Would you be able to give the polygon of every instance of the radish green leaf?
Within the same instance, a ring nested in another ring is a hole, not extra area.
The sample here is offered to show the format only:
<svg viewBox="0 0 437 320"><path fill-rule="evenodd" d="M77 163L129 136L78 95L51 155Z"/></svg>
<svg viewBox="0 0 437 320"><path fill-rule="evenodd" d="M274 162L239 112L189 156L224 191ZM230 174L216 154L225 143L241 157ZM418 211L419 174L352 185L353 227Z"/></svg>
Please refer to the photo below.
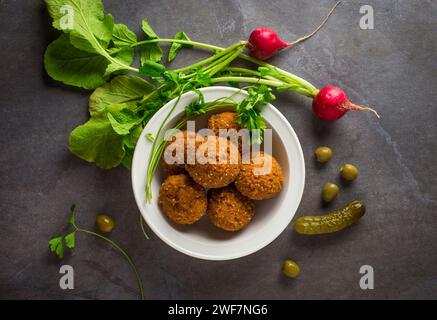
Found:
<svg viewBox="0 0 437 320"><path fill-rule="evenodd" d="M180 50L184 47L192 47L192 45L187 45L174 42L173 42L169 50L168 57L168 62L171 62L176 56ZM176 34L174 38L174 39L179 40L190 40L186 33L182 31L181 31L177 33Z"/></svg>

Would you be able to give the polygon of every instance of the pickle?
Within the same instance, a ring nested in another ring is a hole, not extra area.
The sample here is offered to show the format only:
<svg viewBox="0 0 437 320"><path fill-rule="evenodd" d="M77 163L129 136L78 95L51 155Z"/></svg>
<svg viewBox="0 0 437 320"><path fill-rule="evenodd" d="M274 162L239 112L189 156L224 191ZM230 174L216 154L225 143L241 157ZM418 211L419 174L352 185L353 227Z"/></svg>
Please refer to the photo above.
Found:
<svg viewBox="0 0 437 320"><path fill-rule="evenodd" d="M365 206L360 200L354 200L342 208L325 215L317 216L305 216L298 218L294 226L297 233L310 235L317 234L323 234L335 232L343 229L351 225L360 219L365 213Z"/></svg>

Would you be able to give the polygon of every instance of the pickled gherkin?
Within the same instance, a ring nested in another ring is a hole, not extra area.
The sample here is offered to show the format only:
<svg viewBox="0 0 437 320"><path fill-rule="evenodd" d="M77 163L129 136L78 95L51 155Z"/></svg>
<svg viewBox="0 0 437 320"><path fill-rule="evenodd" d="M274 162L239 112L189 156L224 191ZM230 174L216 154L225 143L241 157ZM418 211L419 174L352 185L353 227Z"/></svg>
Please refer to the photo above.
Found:
<svg viewBox="0 0 437 320"><path fill-rule="evenodd" d="M364 215L366 210L364 204L358 200L354 200L342 208L325 215L317 216L305 216L298 218L294 226L295 229L298 233L310 235L317 234L323 234L335 232L343 229L351 225L360 219Z"/></svg>

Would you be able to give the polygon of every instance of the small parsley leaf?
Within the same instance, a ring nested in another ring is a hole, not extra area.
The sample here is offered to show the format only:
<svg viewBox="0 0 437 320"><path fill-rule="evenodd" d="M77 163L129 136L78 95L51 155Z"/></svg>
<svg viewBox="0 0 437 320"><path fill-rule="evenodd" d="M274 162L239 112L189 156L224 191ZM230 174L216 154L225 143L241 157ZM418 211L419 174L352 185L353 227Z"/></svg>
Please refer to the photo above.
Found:
<svg viewBox="0 0 437 320"><path fill-rule="evenodd" d="M56 236L52 238L51 238L49 242L49 247L51 252L54 252L61 260L63 257L63 237L61 236Z"/></svg>
<svg viewBox="0 0 437 320"><path fill-rule="evenodd" d="M258 144L262 143L263 132L266 127L265 122L261 114L260 107L267 105L271 101L275 99L275 96L271 93L271 89L264 85L260 85L259 87L255 88L249 88L248 91L249 96L241 102L237 104L236 109L238 113L237 119L237 123L244 128L248 129L250 131L255 130L259 130L259 134L252 136L251 143Z"/></svg>
<svg viewBox="0 0 437 320"><path fill-rule="evenodd" d="M75 231L73 231L65 236L64 238L66 245L69 249L74 249L75 247Z"/></svg>

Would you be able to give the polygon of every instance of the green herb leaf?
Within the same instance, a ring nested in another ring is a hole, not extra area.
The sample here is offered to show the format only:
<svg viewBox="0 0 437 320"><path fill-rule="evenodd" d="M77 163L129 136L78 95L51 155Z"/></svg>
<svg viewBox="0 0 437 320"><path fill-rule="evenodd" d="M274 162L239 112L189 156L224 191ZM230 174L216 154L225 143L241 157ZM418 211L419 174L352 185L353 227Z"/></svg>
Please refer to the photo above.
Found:
<svg viewBox="0 0 437 320"><path fill-rule="evenodd" d="M171 62L177 55L180 50L184 47L192 47L192 45L181 44L179 43L173 42L169 50L168 57L168 62ZM174 39L179 40L190 40L189 37L183 32L181 31L177 33L176 34L174 38Z"/></svg>
<svg viewBox="0 0 437 320"><path fill-rule="evenodd" d="M55 236L50 239L49 244L50 251L53 252L61 259L63 258L63 237L61 236Z"/></svg>
<svg viewBox="0 0 437 320"><path fill-rule="evenodd" d="M181 75L178 73L170 70L166 70L162 75L163 79L168 83L172 83L178 87L181 81Z"/></svg>
<svg viewBox="0 0 437 320"><path fill-rule="evenodd" d="M142 63L140 70L140 74L144 76L153 77L161 77L166 70L166 67L161 64L158 63L150 60L147 60Z"/></svg>
<svg viewBox="0 0 437 320"><path fill-rule="evenodd" d="M139 125L131 129L129 135L123 136L123 142L126 148L134 149L140 136L142 132L143 128L141 125Z"/></svg>
<svg viewBox="0 0 437 320"><path fill-rule="evenodd" d="M107 116L100 115L93 117L86 123L75 128L71 133L69 139L69 148L71 152L80 158L89 162L94 162L99 168L108 169L114 167L120 164L123 158L125 153L122 136L119 136L114 130Z"/></svg>
<svg viewBox="0 0 437 320"><path fill-rule="evenodd" d="M69 249L74 249L75 247L75 231L73 231L65 236L64 238L66 245Z"/></svg>
<svg viewBox="0 0 437 320"><path fill-rule="evenodd" d="M70 215L69 222L71 225L75 226L75 209L76 205L74 203L70 208Z"/></svg>
<svg viewBox="0 0 437 320"><path fill-rule="evenodd" d="M137 42L137 38L136 34L131 31L126 25L122 24L115 24L113 29L112 40L112 41L117 48L129 46Z"/></svg>
<svg viewBox="0 0 437 320"><path fill-rule="evenodd" d="M86 89L93 89L104 83L111 73L131 69L130 64L132 60L133 51L124 50L119 54L112 56L108 51L108 46L113 36L114 22L112 15L104 15L101 0L45 0L49 12L53 19L53 26L64 32L63 36L53 42L47 49L44 60L46 69L49 75L56 80L62 81L66 84L82 87ZM72 12L64 10L67 6L71 8Z"/></svg>
<svg viewBox="0 0 437 320"><path fill-rule="evenodd" d="M53 26L57 29L69 34L72 45L77 48L92 53L101 53L107 46L112 37L112 33L114 24L113 17L109 14L105 16L103 10L103 6L101 0L45 0L49 13L53 19ZM72 23L67 23L66 19L68 20L70 12L66 13L63 9L67 6L72 9L71 15ZM67 28L72 26L72 29Z"/></svg>
<svg viewBox="0 0 437 320"><path fill-rule="evenodd" d="M199 70L196 70L195 74L189 81L190 83L194 88L211 86L212 85L212 81L210 76L201 69L197 69Z"/></svg>
<svg viewBox="0 0 437 320"><path fill-rule="evenodd" d="M110 112L107 115L113 129L118 135L125 135L129 134L130 129L132 126L133 125L127 124L122 124L118 122L117 121Z"/></svg>
<svg viewBox="0 0 437 320"><path fill-rule="evenodd" d="M140 136L142 132L143 128L140 124L129 131L131 132L127 135L123 136L123 141L125 149L125 154L121 163L123 166L130 170L134 151L135 147Z"/></svg>
<svg viewBox="0 0 437 320"><path fill-rule="evenodd" d="M251 141L253 143L260 144L262 141L263 132L266 127L265 122L261 114L260 107L267 105L271 101L275 99L275 96L271 93L271 89L264 85L261 85L255 89L256 88L248 88L249 97L237 104L236 109L238 113L237 120L236 120L239 125L249 130L259 130L260 134L254 137Z"/></svg>
<svg viewBox="0 0 437 320"><path fill-rule="evenodd" d="M106 112L108 106L115 104L123 104L127 107L134 107L146 95L152 94L156 89L154 86L140 77L128 75L130 76L117 76L109 83L96 89L90 97L89 106L90 115L93 116L101 112Z"/></svg>
<svg viewBox="0 0 437 320"><path fill-rule="evenodd" d="M126 150L125 154L121 163L126 169L131 170L132 163L134 150L135 149L129 148L124 149Z"/></svg>
<svg viewBox="0 0 437 320"><path fill-rule="evenodd" d="M120 61L126 65L131 65L134 59L134 48L130 45L137 42L137 37L126 25L122 24L115 24L113 30L112 39L113 47L107 50L110 55L116 59L116 62L111 62L106 70L106 74L109 75L112 73L125 73L128 71L118 62Z"/></svg>
<svg viewBox="0 0 437 320"><path fill-rule="evenodd" d="M198 102L192 102L185 107L185 111L186 115L190 117L194 116L198 116L206 113L206 106L205 104L201 104Z"/></svg>
<svg viewBox="0 0 437 320"><path fill-rule="evenodd" d="M105 71L105 76L109 77L112 74L124 74L128 72L125 67L125 65L131 65L134 59L134 48L129 46L125 46L127 47L109 49L108 52L116 61L110 63Z"/></svg>
<svg viewBox="0 0 437 320"><path fill-rule="evenodd" d="M158 38L157 34L155 33L148 22L148 20L147 19L143 19L142 22L142 29L145 34L146 35L148 39L154 39Z"/></svg>
<svg viewBox="0 0 437 320"><path fill-rule="evenodd" d="M149 60L154 62L158 62L162 59L163 52L158 43L150 43L141 45L140 60L142 65ZM157 39L158 37L151 27L146 19L142 19L142 29L146 36L145 40Z"/></svg>
<svg viewBox="0 0 437 320"><path fill-rule="evenodd" d="M109 107L109 111L107 115L112 127L117 134L121 135L125 135L129 134L131 129L141 123L142 119L136 115L133 111L127 108L124 108L120 110L117 108L121 105L113 105Z"/></svg>
<svg viewBox="0 0 437 320"><path fill-rule="evenodd" d="M196 89L192 89L198 94L199 98L198 101L193 102L189 104L185 107L185 111L186 115L190 117L194 116L198 116L206 113L207 112L207 108L206 104L204 100L204 96L201 91L200 91Z"/></svg>
<svg viewBox="0 0 437 320"><path fill-rule="evenodd" d="M151 133L147 133L146 132L145 137L152 142L154 142L155 138Z"/></svg>
<svg viewBox="0 0 437 320"><path fill-rule="evenodd" d="M105 73L109 63L107 59L96 53L91 53L80 50L71 45L67 35L61 35L58 39L54 41L48 46L44 56L44 62L46 71L52 78L65 84L81 87L87 89L93 89L105 83L108 77Z"/></svg>

